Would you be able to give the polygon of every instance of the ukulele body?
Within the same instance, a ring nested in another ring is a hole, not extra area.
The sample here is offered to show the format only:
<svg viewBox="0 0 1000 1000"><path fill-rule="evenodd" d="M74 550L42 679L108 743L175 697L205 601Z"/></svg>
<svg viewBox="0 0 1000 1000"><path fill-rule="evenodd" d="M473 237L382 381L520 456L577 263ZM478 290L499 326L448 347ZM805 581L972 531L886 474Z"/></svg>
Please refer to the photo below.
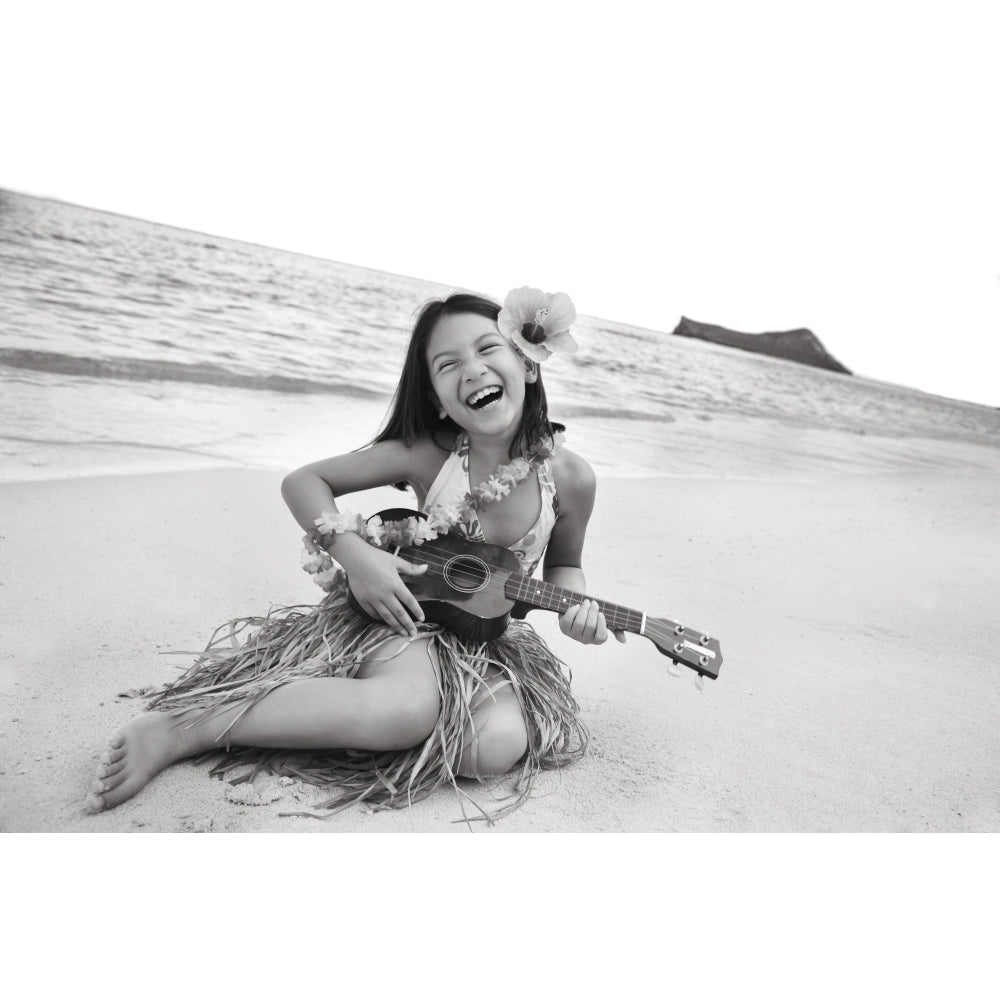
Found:
<svg viewBox="0 0 1000 1000"><path fill-rule="evenodd" d="M468 540L454 533L449 533L417 546L402 546L396 554L415 564L428 564L428 569L420 576L402 578L421 606L428 622L443 625L464 640L479 643L495 640L505 632L512 616L522 617L529 610L505 595L505 587L511 577L524 575L521 564L513 552L501 546ZM418 513L408 509L390 509L379 513L383 522L405 519ZM361 608L348 586L349 601L356 610L370 618Z"/></svg>

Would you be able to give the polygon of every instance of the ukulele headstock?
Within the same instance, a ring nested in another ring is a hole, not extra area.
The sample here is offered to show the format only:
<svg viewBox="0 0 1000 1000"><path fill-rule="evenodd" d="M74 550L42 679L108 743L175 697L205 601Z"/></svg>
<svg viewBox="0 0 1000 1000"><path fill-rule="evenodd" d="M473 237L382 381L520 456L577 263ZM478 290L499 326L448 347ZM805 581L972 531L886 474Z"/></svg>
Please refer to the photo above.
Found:
<svg viewBox="0 0 1000 1000"><path fill-rule="evenodd" d="M694 670L700 675L714 680L718 676L723 660L719 640L709 635L665 618L647 618L643 634L653 642L661 652L676 663L684 665Z"/></svg>

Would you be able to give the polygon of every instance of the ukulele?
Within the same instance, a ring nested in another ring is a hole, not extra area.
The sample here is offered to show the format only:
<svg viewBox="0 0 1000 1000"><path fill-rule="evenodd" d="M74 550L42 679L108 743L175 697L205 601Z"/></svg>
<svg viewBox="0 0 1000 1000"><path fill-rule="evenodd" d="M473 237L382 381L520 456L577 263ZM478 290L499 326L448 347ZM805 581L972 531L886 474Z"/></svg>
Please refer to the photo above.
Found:
<svg viewBox="0 0 1000 1000"><path fill-rule="evenodd" d="M675 663L689 667L702 676L716 679L723 660L718 639L665 618L651 618L645 613L562 588L525 575L515 554L502 546L473 541L450 532L419 545L405 545L392 548L392 553L415 563L429 565L424 575L403 578L423 609L427 621L444 626L464 640L480 643L494 640L504 633L512 617L523 618L532 608L561 612L587 599L596 600L610 630L631 632L645 637ZM403 508L390 508L375 514L385 523L416 517L425 518L423 513ZM355 610L369 618L357 602L349 588L348 597Z"/></svg>

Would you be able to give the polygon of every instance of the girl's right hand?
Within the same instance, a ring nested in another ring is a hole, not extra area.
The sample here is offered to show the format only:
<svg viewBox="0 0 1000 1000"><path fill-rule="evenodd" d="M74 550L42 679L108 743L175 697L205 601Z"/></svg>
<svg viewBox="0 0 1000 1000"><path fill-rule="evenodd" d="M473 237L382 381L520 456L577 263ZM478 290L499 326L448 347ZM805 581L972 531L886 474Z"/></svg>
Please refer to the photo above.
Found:
<svg viewBox="0 0 1000 1000"><path fill-rule="evenodd" d="M347 570L349 587L361 608L373 619L380 620L401 635L416 635L417 629L414 620L424 622L424 613L413 594L406 588L401 576L418 576L426 572L428 566L411 563L389 552L366 545L364 549L352 554Z"/></svg>

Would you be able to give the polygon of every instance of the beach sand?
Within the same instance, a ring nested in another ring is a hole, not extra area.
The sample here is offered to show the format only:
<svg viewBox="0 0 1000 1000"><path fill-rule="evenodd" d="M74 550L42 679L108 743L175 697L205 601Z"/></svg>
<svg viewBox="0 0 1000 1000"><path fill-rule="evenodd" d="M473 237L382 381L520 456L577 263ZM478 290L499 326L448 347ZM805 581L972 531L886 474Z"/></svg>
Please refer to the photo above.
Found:
<svg viewBox="0 0 1000 1000"><path fill-rule="evenodd" d="M668 660L643 638L585 648L561 636L554 617L537 611L530 618L573 668L574 688L592 738L589 754L572 768L541 774L529 803L491 828L477 822L475 831L995 831L1000 829L1000 673L997 668L1000 528L1000 471L934 472L928 460L925 471L812 472L801 477L602 479L584 565L591 593L717 634L725 656L720 678L698 690L691 670L673 678ZM142 709L141 701L118 693L167 681L191 661L168 650L200 651L218 624L277 605L314 602L319 593L297 566L299 533L281 501L278 473L227 469L0 485L0 828L4 831L467 831L455 792L446 787L408 809L373 813L360 806L327 819L278 817L308 807L317 790L267 777L236 787L209 777L207 765L184 762L169 769L134 798L111 812L86 816L83 805L99 755L112 731ZM345 505L371 511L401 497L389 489ZM462 788L485 803L504 790L461 781ZM927 446L954 455L954 446L938 441Z"/></svg>

